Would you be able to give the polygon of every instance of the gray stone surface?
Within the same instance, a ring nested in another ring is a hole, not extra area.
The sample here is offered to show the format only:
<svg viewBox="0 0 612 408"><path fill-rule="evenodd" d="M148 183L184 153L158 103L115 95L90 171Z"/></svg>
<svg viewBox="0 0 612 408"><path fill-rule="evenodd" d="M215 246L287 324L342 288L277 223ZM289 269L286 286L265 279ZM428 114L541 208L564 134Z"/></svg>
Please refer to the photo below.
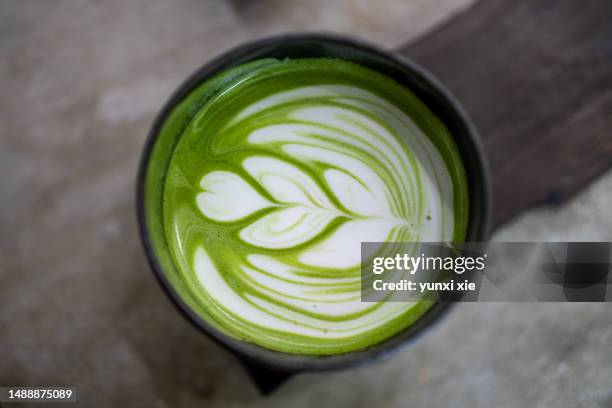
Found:
<svg viewBox="0 0 612 408"><path fill-rule="evenodd" d="M331 29L357 35L390 47L397 46L467 6L471 0L297 1L277 0L160 1L138 0L96 2L37 0L0 2L0 212L0 385L61 384L78 386L80 406L210 407L285 406L486 407L612 407L612 306L607 304L463 304L418 343L386 361L342 372L298 375L271 397L261 398L236 360L184 322L160 290L147 267L137 237L134 217L133 188L138 156L152 118L172 89L196 67L231 46L264 34L292 30ZM497 240L536 240L591 239L612 240L612 172L608 174L565 208L531 211L496 235Z"/></svg>

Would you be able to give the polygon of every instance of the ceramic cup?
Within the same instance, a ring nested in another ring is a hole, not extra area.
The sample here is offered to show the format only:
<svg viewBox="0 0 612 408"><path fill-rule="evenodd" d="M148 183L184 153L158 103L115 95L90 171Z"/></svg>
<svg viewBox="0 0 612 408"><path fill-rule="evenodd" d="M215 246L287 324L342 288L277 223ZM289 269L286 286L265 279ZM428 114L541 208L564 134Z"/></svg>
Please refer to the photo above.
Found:
<svg viewBox="0 0 612 408"><path fill-rule="evenodd" d="M170 159L176 140L160 140L159 130L174 107L197 86L214 75L232 67L260 58L338 58L354 62L389 76L409 89L439 118L445 123L454 139L463 160L468 182L470 210L466 241L486 241L488 237L491 190L485 156L475 128L459 103L442 84L423 68L399 54L350 38L327 34L277 35L276 36L244 44L218 57L201 67L175 91L156 118L143 151L137 181L137 213L140 235L149 264L162 287L178 308L195 326L238 357L245 365L261 391L268 392L289 376L298 372L328 370L346 368L382 357L413 341L447 313L453 303L438 303L414 324L396 335L369 348L344 354L325 356L310 356L287 354L267 349L226 336L195 313L185 301L182 285L176 276L169 251L164 242L162 228L161 195L166 168L164 164ZM157 164L152 166L152 157Z"/></svg>

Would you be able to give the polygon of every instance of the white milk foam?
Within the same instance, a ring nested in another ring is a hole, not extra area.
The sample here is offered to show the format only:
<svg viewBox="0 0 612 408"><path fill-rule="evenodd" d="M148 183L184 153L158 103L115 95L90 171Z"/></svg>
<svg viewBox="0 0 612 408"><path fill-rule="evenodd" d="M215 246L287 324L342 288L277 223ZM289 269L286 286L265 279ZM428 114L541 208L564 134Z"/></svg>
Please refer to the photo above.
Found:
<svg viewBox="0 0 612 408"><path fill-rule="evenodd" d="M297 100L325 97L325 103L316 99L308 106L298 105L288 112L286 124L282 121L258 128L248 135L248 143L254 146L277 144L287 160L258 153L244 160L242 166L250 180L232 171L219 170L203 175L200 185L202 191L197 196L197 205L203 216L220 223L235 222L267 210L239 231L238 238L255 249L240 269L250 284L265 296L238 293L229 286L202 245L194 255L194 268L199 282L213 300L229 312L259 327L319 338L337 338L360 334L375 329L405 312L413 304L386 302L382 304L361 303L359 282L360 246L361 241L413 240L426 241L450 241L453 234L453 191L451 177L439 152L429 139L402 110L372 93L354 86L336 85L305 86L275 94L246 107L228 126L245 122L258 113ZM289 249L301 246L297 265L260 252L256 249ZM300 165L321 163L327 168L316 177ZM339 218L344 221L332 230L327 227ZM267 192L269 199L254 187L254 183ZM342 272L352 268L357 272L348 275ZM397 134L406 141L407 147L398 141ZM342 320L328 319L345 316Z"/></svg>

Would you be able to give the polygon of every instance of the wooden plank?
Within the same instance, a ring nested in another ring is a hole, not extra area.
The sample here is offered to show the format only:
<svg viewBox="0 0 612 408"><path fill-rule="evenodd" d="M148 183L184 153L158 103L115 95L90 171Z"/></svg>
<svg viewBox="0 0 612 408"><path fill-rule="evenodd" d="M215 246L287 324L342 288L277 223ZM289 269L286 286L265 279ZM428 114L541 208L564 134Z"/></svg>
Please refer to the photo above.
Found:
<svg viewBox="0 0 612 408"><path fill-rule="evenodd" d="M528 207L544 203L559 205L612 165L612 0L482 0L470 9L440 28L415 42L401 48L400 52L431 70L462 102L480 130L492 171L494 208L493 213L494 224L498 226Z"/></svg>

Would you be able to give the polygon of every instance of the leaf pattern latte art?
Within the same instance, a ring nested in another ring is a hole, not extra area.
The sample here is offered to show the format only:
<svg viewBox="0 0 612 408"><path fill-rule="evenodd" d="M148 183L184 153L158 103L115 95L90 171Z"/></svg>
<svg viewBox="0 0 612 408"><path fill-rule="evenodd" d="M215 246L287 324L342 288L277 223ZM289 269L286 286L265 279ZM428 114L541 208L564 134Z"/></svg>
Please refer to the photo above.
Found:
<svg viewBox="0 0 612 408"><path fill-rule="evenodd" d="M167 173L164 197L164 215L167 237L183 280L202 316L228 335L275 350L301 354L333 354L368 347L409 326L431 307L431 302L360 302L360 244L364 241L462 241L467 221L467 196L464 169L449 131L409 90L377 72L342 60L259 60L234 69L203 86L190 119L173 130L181 134Z"/></svg>

